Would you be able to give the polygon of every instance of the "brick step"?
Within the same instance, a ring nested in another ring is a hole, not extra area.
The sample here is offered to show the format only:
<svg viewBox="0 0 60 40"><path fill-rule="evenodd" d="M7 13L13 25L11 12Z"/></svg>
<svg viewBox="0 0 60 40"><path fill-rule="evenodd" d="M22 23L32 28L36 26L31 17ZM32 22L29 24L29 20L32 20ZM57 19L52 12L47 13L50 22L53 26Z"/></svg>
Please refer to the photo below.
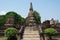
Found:
<svg viewBox="0 0 60 40"><path fill-rule="evenodd" d="M36 33L27 33L29 32L23 34L34 34L35 35L40 34L35 32Z"/></svg>
<svg viewBox="0 0 60 40"><path fill-rule="evenodd" d="M35 35L36 34L26 34L23 36L28 36L26 35L31 36L39 36L39 34Z"/></svg>
<svg viewBox="0 0 60 40"><path fill-rule="evenodd" d="M25 30L33 30L33 28L27 27L26 26ZM38 29L37 28L37 30L38 30Z"/></svg>
<svg viewBox="0 0 60 40"><path fill-rule="evenodd" d="M28 30L26 29L25 31L31 32L35 31L33 32L38 32L38 30Z"/></svg>
<svg viewBox="0 0 60 40"><path fill-rule="evenodd" d="M40 40L40 38L25 38L22 40Z"/></svg>
<svg viewBox="0 0 60 40"><path fill-rule="evenodd" d="M38 35L33 35L35 34L31 35L25 35L22 37L40 37L38 33Z"/></svg>
<svg viewBox="0 0 60 40"><path fill-rule="evenodd" d="M40 38L40 36L23 36L23 38Z"/></svg>
<svg viewBox="0 0 60 40"><path fill-rule="evenodd" d="M24 30L31 31L38 31L36 30L30 29L26 29Z"/></svg>
<svg viewBox="0 0 60 40"><path fill-rule="evenodd" d="M39 35L39 33L37 32L33 33L29 33L27 32L23 34L30 34Z"/></svg>
<svg viewBox="0 0 60 40"><path fill-rule="evenodd" d="M29 30L25 29L25 31L39 31L37 30Z"/></svg>
<svg viewBox="0 0 60 40"><path fill-rule="evenodd" d="M25 29L29 29L34 27L25 27Z"/></svg>
<svg viewBox="0 0 60 40"><path fill-rule="evenodd" d="M39 35L39 33L24 33L24 35Z"/></svg>
<svg viewBox="0 0 60 40"><path fill-rule="evenodd" d="M27 30L27 29L23 32L38 32L38 30Z"/></svg>
<svg viewBox="0 0 60 40"><path fill-rule="evenodd" d="M33 30L32 28L32 30L29 28L25 28L24 35L23 36L23 40L40 40L40 38L38 30Z"/></svg>
<svg viewBox="0 0 60 40"><path fill-rule="evenodd" d="M24 31L24 34L39 34L39 32L37 31Z"/></svg>

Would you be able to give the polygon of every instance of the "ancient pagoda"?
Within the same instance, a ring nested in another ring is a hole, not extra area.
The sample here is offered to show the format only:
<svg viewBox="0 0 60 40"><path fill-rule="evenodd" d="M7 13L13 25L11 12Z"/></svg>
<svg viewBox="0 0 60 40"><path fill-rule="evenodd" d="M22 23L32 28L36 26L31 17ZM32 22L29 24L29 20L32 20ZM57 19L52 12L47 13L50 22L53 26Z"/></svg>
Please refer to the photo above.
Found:
<svg viewBox="0 0 60 40"><path fill-rule="evenodd" d="M23 36L23 40L40 40L39 30L39 26L38 28L36 21L34 14L33 7L32 8L32 3L30 3L30 7L28 15L26 19L26 24Z"/></svg>
<svg viewBox="0 0 60 40"><path fill-rule="evenodd" d="M26 26L31 28L28 28L32 30L33 28L33 30L37 27L37 23L35 18L33 9L32 4L33 3L30 3L30 7L28 15L26 19Z"/></svg>

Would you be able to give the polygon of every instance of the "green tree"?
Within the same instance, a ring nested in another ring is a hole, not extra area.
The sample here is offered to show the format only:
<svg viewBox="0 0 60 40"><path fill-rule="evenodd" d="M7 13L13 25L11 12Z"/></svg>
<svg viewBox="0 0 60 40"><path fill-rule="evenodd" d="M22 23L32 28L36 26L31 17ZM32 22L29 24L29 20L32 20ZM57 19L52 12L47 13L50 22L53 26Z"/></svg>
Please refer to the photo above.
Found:
<svg viewBox="0 0 60 40"><path fill-rule="evenodd" d="M15 40L16 38L17 29L13 28L9 28L4 31L5 35L9 38L6 40Z"/></svg>
<svg viewBox="0 0 60 40"><path fill-rule="evenodd" d="M34 11L34 14L36 18L37 23L40 24L41 22L41 17L37 11Z"/></svg>
<svg viewBox="0 0 60 40"><path fill-rule="evenodd" d="M0 26L3 26L5 22L5 15L0 15Z"/></svg>
<svg viewBox="0 0 60 40"><path fill-rule="evenodd" d="M3 26L6 22L9 17L13 17L15 19L15 23L17 23L21 24L25 23L25 18L24 18L20 15L15 12L11 11L9 12L7 12L6 15L0 15L0 26Z"/></svg>
<svg viewBox="0 0 60 40"><path fill-rule="evenodd" d="M6 13L6 18L11 17L15 18L15 22L17 23L21 23L20 24L24 22L25 22L25 18L24 18L20 15L15 12L11 11Z"/></svg>
<svg viewBox="0 0 60 40"><path fill-rule="evenodd" d="M44 30L44 34L45 32L49 37L50 40L52 40L52 37L50 37L56 35L57 31L56 29L52 28L48 28Z"/></svg>

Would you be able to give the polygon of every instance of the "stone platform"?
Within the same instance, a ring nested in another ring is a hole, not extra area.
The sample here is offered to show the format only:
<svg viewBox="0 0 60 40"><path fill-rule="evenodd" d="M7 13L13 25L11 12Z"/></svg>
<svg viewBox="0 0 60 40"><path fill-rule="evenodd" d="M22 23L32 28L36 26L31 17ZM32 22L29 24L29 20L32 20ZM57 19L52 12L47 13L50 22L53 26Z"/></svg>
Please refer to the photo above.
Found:
<svg viewBox="0 0 60 40"><path fill-rule="evenodd" d="M40 38L38 30L34 30L27 27L26 27L24 32L23 39L24 40L40 40Z"/></svg>

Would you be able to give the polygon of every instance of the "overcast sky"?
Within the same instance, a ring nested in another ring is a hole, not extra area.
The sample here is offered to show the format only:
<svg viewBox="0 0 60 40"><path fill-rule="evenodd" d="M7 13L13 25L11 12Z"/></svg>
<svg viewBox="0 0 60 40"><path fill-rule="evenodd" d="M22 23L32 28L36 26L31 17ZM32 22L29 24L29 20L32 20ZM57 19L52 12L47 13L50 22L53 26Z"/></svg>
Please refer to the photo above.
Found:
<svg viewBox="0 0 60 40"><path fill-rule="evenodd" d="M6 12L12 11L16 12L22 16L23 17L27 17L29 10L30 3L31 1L33 5L33 9L37 11L37 13L38 11L41 17L42 22L43 21L46 20L50 20L52 18L56 19L54 20L59 20L60 22L60 0L0 0L0 15L2 15L6 14Z"/></svg>

